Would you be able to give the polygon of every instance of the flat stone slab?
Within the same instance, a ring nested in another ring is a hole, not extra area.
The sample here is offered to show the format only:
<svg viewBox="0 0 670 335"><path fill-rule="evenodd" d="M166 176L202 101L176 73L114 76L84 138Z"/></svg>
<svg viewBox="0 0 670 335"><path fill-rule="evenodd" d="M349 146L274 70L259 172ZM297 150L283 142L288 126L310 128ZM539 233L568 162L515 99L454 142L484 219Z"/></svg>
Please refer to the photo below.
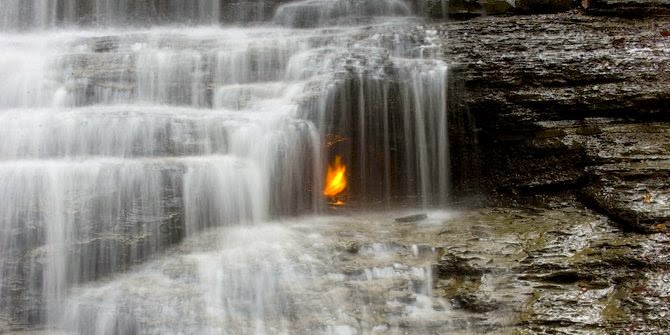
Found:
<svg viewBox="0 0 670 335"><path fill-rule="evenodd" d="M584 193L593 204L608 214L612 218L628 227L645 232L657 232L666 231L670 223L670 184L668 176L670 176L670 160L664 161L647 161L635 163L604 165L593 170L592 174L595 180L593 184L584 189Z"/></svg>

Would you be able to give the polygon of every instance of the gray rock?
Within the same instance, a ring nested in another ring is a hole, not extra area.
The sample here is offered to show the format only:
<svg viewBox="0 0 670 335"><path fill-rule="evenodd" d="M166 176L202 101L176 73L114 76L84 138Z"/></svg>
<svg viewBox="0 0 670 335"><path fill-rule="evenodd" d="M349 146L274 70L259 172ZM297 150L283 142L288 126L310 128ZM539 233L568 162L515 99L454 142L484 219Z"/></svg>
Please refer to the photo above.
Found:
<svg viewBox="0 0 670 335"><path fill-rule="evenodd" d="M563 12L572 9L576 7L574 1L570 0L463 0L415 0L415 7L427 17L436 20L448 18L464 19L482 16L495 15L526 14L549 13Z"/></svg>
<svg viewBox="0 0 670 335"><path fill-rule="evenodd" d="M583 0L580 5L585 9L586 13L593 15L603 15L629 17L644 17L660 15L670 15L670 1L666 0Z"/></svg>
<svg viewBox="0 0 670 335"><path fill-rule="evenodd" d="M492 17L443 24L437 28L449 32L445 45L446 57L456 63L455 75L464 83L463 103L471 114L481 150L477 166L481 166L482 188L505 199L526 200L564 192L582 193L585 204L603 211L617 221L637 230L656 231L655 226L666 224L668 219L665 200L669 190L664 176L670 175L667 161L670 156L667 122L670 118L670 72L666 69L670 56L666 51L670 42L663 34L670 18L661 15L633 20L598 16L586 16L574 11L560 14L529 16ZM644 205L642 198L648 190L655 201Z"/></svg>

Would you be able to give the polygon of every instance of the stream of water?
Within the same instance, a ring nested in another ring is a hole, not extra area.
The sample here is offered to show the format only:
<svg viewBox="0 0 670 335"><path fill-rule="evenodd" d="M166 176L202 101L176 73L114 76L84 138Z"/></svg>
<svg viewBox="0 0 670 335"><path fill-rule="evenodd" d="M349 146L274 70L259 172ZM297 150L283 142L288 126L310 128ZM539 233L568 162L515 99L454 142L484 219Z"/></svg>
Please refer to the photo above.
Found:
<svg viewBox="0 0 670 335"><path fill-rule="evenodd" d="M418 253L399 256L382 244L360 251L363 270L347 272L347 264L330 264L329 253L338 240L326 233L330 224L354 230L356 226L323 216L328 201L321 194L327 164L334 154L341 155L349 168L348 201L389 205L400 198L422 207L446 205L449 195L447 100L448 64L432 57L440 55L433 31L414 36L402 32L421 23L412 16L412 6L400 0L311 0L288 2L271 11L274 1L242 1L231 4L216 0L181 1L79 0L2 0L0 18L0 287L0 328L86 334L389 334L428 331L423 321L444 322L445 303L431 297L430 257Z"/></svg>

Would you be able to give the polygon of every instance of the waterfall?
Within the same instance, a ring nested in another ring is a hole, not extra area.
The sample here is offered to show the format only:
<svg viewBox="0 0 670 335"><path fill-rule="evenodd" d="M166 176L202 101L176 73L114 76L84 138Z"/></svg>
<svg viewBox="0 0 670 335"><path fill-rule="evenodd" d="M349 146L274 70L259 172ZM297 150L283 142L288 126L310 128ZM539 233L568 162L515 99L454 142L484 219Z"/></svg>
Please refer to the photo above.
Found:
<svg viewBox="0 0 670 335"><path fill-rule="evenodd" d="M373 16L389 16L410 15L410 10L407 4L401 0L371 0L367 1L355 0L304 0L295 2L279 7L275 16L275 22L286 26L297 27L313 27L346 22L354 18L365 18Z"/></svg>
<svg viewBox="0 0 670 335"><path fill-rule="evenodd" d="M0 14L0 28L4 30L47 29L62 25L100 25L115 26L128 24L142 26L154 23L173 24L177 23L196 24L241 23L247 21L261 21L267 17L270 11L266 14L266 9L274 7L279 1L275 0L239 0L233 1L211 0L91 0L3 0L2 5L3 10Z"/></svg>
<svg viewBox="0 0 670 335"><path fill-rule="evenodd" d="M259 25L275 1L81 0L3 0L0 23L0 134L0 247L0 318L11 324L102 334L160 332L156 329L202 333L276 333L264 321L285 322L296 316L288 314L291 290L276 292L283 282L301 277L290 255L280 261L291 269L275 277L276 269L256 257L275 257L272 247L284 252L288 246L258 245L263 255L245 254L231 237L214 243L221 252L181 255L177 261L194 263L200 287L215 287L225 299L210 300L206 292L189 292L187 287L173 288L203 298L194 308L209 320L225 313L214 327L204 319L173 320L158 328L141 319L141 309L155 317L157 306L142 306L141 294L127 298L112 292L143 277L132 277L93 292L81 287L110 278L171 251L175 244L218 229L233 233L251 246L257 243L241 227L259 225L271 220L323 212L326 203L321 194L327 162L333 153L340 154L351 168L350 198L363 204L381 201L389 205L398 199L426 207L448 203L449 171L446 95L448 65L432 56L439 53L430 34L420 41L393 30L416 25L409 8L402 0L306 0L280 5L273 19ZM86 310L99 294L106 295L99 309ZM238 274L234 265L247 259L250 267ZM336 136L345 139L340 145L328 146L328 139ZM227 324L223 319L234 319L243 315L246 321ZM159 288L167 279L150 275ZM287 241L298 238L278 228L277 235L288 234ZM249 299L259 299L251 307L245 305ZM218 273L212 266L220 266L226 273ZM175 315L189 312L176 308ZM172 266L161 262L152 266Z"/></svg>

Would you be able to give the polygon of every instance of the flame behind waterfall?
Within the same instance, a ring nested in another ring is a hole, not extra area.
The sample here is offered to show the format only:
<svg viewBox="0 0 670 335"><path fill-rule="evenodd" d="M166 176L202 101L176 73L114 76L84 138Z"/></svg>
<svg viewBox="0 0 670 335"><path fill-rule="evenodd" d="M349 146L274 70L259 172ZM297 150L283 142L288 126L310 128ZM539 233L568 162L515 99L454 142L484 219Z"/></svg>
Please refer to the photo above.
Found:
<svg viewBox="0 0 670 335"><path fill-rule="evenodd" d="M341 193L345 190L347 186L346 171L346 166L342 164L342 160L339 155L335 157L333 162L329 165L326 178L326 182L325 187L323 191L323 195L328 197L332 197L336 196Z"/></svg>

